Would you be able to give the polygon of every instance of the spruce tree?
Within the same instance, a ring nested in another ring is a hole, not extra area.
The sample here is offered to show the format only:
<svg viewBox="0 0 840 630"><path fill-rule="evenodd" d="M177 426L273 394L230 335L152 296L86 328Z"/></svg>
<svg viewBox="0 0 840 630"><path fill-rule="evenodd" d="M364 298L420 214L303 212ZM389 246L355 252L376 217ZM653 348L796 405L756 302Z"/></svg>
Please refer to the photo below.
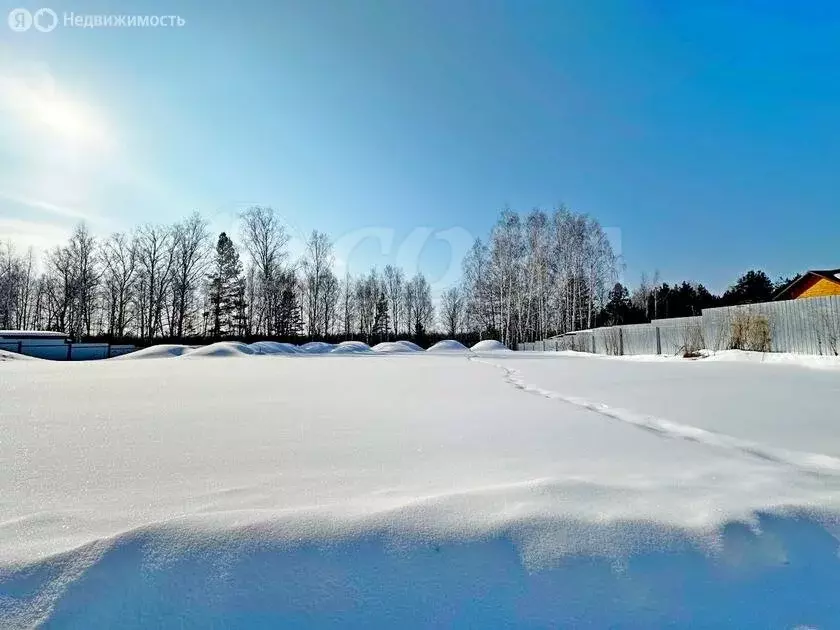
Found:
<svg viewBox="0 0 840 630"><path fill-rule="evenodd" d="M212 272L209 278L210 314L213 325L212 330L213 334L216 338L236 333L242 334L244 330L245 305L244 298L244 280L242 276L242 266L239 255L233 243L226 233L222 231L217 243Z"/></svg>
<svg viewBox="0 0 840 630"><path fill-rule="evenodd" d="M373 335L383 341L387 340L390 330L390 319L387 299L385 293L381 292L378 301L377 300L372 333Z"/></svg>

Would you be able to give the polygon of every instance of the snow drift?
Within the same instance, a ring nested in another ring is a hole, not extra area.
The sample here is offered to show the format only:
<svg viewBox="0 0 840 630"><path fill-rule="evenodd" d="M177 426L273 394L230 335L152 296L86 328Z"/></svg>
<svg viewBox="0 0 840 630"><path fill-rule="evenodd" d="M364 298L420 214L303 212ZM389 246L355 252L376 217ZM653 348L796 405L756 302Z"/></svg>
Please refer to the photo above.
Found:
<svg viewBox="0 0 840 630"><path fill-rule="evenodd" d="M459 342L454 340L442 340L427 349L427 352L436 353L467 353L471 352L470 349Z"/></svg>
<svg viewBox="0 0 840 630"><path fill-rule="evenodd" d="M840 441L835 422L840 395L833 372L735 362L634 363L514 353L457 360L424 352L405 360L384 355L368 361L340 355L299 360L110 361L77 363L11 361L0 364L0 498L0 626L4 628L57 627L452 627L834 627L840 625L835 589L840 577ZM324 383L340 383L340 395L325 395ZM808 407L790 392L808 391Z"/></svg>
<svg viewBox="0 0 840 630"><path fill-rule="evenodd" d="M300 351L305 353L316 354L329 353L335 346L333 344L317 341L313 341L299 346Z"/></svg>
<svg viewBox="0 0 840 630"><path fill-rule="evenodd" d="M388 354L399 353L422 352L423 350L417 345L408 341L397 341L395 342L382 342L373 346L372 350L375 352Z"/></svg>
<svg viewBox="0 0 840 630"><path fill-rule="evenodd" d="M171 358L181 356L192 351L192 347L186 345L174 344L158 344L144 348L110 359L111 361L124 360L148 359L165 358Z"/></svg>
<svg viewBox="0 0 840 630"><path fill-rule="evenodd" d="M250 343L249 347L254 350L255 354L262 355L295 354L300 353L300 349L293 344L269 341L262 341L258 342Z"/></svg>
<svg viewBox="0 0 840 630"><path fill-rule="evenodd" d="M20 354L12 351L0 350L0 361L25 360L39 360L39 359L25 355Z"/></svg>
<svg viewBox="0 0 840 630"><path fill-rule="evenodd" d="M246 344L236 341L223 341L200 347L185 354L183 356L191 358L204 357L239 357L257 354L255 349Z"/></svg>
<svg viewBox="0 0 840 630"><path fill-rule="evenodd" d="M478 342L471 347L471 351L482 352L488 352L511 351L504 344L496 340L483 340Z"/></svg>
<svg viewBox="0 0 840 630"><path fill-rule="evenodd" d="M330 352L334 354L359 354L370 353L371 349L369 345L360 341L345 341L336 345Z"/></svg>

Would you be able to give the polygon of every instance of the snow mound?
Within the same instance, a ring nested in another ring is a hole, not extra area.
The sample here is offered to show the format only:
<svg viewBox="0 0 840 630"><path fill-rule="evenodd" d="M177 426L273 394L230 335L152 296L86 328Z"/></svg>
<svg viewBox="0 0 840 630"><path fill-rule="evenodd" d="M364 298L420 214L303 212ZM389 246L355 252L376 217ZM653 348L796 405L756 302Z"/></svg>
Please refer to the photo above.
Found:
<svg viewBox="0 0 840 630"><path fill-rule="evenodd" d="M404 340L396 342L404 346L412 351L420 352L424 351L422 347L410 341Z"/></svg>
<svg viewBox="0 0 840 630"><path fill-rule="evenodd" d="M351 354L370 353L372 350L368 344L360 341L347 341L339 343L329 352L337 354Z"/></svg>
<svg viewBox="0 0 840 630"><path fill-rule="evenodd" d="M707 361L738 362L746 362L796 366L820 369L840 369L840 356L823 356L786 353L766 353L738 350L727 350L714 352L707 350L701 351L702 360Z"/></svg>
<svg viewBox="0 0 840 630"><path fill-rule="evenodd" d="M459 342L454 340L441 340L426 350L427 352L440 353L469 353L471 350Z"/></svg>
<svg viewBox="0 0 840 630"><path fill-rule="evenodd" d="M490 339L480 341L472 346L470 350L483 352L494 351L511 351L504 344L496 340L488 340Z"/></svg>
<svg viewBox="0 0 840 630"><path fill-rule="evenodd" d="M383 342L376 345L371 349L375 352L382 353L399 353L422 352L422 348L411 342L407 341L397 341L395 342Z"/></svg>
<svg viewBox="0 0 840 630"><path fill-rule="evenodd" d="M328 353L335 347L334 344L326 343L327 342L312 341L298 347L301 352L315 354Z"/></svg>
<svg viewBox="0 0 840 630"><path fill-rule="evenodd" d="M159 344L131 352L127 354L115 357L110 360L125 360L146 359L169 358L177 357L189 353L194 349L189 346L178 344Z"/></svg>
<svg viewBox="0 0 840 630"><path fill-rule="evenodd" d="M219 342L198 348L182 356L189 357L236 357L256 354L256 351L248 345L241 342L231 341Z"/></svg>
<svg viewBox="0 0 840 630"><path fill-rule="evenodd" d="M15 352L0 350L0 361L25 360L37 360L36 358L20 354Z"/></svg>
<svg viewBox="0 0 840 630"><path fill-rule="evenodd" d="M300 353L300 349L293 344L269 341L261 341L250 344L249 347L254 350L255 354L266 355L289 354L296 354Z"/></svg>

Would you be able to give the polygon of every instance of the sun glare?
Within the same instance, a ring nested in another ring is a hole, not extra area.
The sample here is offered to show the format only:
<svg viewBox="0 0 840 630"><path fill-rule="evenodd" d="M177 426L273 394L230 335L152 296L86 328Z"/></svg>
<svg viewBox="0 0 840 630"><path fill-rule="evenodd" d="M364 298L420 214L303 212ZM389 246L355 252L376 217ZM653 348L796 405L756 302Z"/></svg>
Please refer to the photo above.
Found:
<svg viewBox="0 0 840 630"><path fill-rule="evenodd" d="M86 103L60 91L52 80L46 81L29 81L19 78L1 77L0 82L0 94L7 105L16 111L22 123L31 130L42 136L46 144L51 148L68 148L75 152L94 153L108 153L112 147L112 137L104 116Z"/></svg>

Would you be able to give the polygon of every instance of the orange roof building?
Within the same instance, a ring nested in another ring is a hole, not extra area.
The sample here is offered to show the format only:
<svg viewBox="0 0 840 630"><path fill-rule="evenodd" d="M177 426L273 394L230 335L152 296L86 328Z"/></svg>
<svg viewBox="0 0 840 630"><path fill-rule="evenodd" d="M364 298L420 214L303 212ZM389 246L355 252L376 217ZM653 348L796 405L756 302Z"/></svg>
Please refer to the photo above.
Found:
<svg viewBox="0 0 840 630"><path fill-rule="evenodd" d="M831 270L811 270L807 271L781 290L774 296L774 300L807 298L840 295L840 268Z"/></svg>

